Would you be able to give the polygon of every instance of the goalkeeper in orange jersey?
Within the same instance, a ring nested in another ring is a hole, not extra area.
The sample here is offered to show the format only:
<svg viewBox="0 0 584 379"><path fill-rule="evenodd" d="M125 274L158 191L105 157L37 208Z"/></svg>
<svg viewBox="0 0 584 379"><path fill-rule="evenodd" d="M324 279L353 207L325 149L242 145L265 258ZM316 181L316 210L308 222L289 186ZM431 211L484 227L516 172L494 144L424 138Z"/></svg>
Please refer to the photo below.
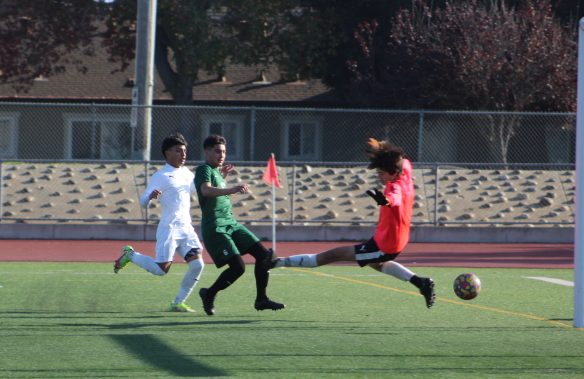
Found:
<svg viewBox="0 0 584 379"><path fill-rule="evenodd" d="M411 283L418 288L425 300L427 308L431 308L435 301L434 283L431 278L420 277L404 266L394 261L408 244L410 236L410 227L414 196L414 189L412 173L412 164L406 157L402 148L393 145L386 141L378 141L371 138L367 143L366 152L370 160L369 169L376 169L380 181L384 186L383 192L376 189L366 191L380 207L380 211L378 223L372 238L362 244L338 247L318 254L304 254L275 259L272 263L272 267L316 267L340 261L356 261L361 267L368 266L378 271Z"/></svg>

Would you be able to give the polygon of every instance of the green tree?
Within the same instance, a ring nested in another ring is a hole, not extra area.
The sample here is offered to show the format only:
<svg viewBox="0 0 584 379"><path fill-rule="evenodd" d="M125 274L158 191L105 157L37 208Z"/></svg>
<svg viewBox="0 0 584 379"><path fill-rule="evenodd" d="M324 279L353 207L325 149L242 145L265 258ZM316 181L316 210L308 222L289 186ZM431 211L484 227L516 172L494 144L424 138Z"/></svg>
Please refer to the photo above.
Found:
<svg viewBox="0 0 584 379"><path fill-rule="evenodd" d="M85 72L82 55L94 55L93 40L98 33L95 21L101 19L103 7L91 0L51 1L5 0L0 3L0 83L11 83L18 91L26 91L34 79L40 76L47 77L64 72L67 66L71 66L80 71ZM81 54L71 54L74 52L81 52Z"/></svg>
<svg viewBox="0 0 584 379"><path fill-rule="evenodd" d="M203 70L221 75L229 62L258 66L258 70L278 66L284 80L324 78L331 87L343 82L348 73L343 62L356 51L352 43L353 30L358 21L373 17L377 14L390 14L408 1L365 0L357 2L350 0L223 0L211 1L166 0L158 2L155 59L156 69L166 89L178 104L191 103L193 86L199 72ZM124 70L134 61L137 0L118 0L108 3L91 0L50 0L41 2L34 0L4 0L0 5L0 82L11 83L20 90L26 90L36 77L63 73L68 65L84 72L83 54L93 55L96 41L105 45L112 61L117 62L120 70Z"/></svg>
<svg viewBox="0 0 584 379"><path fill-rule="evenodd" d="M516 7L509 7L502 1L481 2L477 0L448 2L442 7L431 8L428 1L415 0L412 9L403 9L395 15L390 34L378 35L375 22L362 22L356 30L356 40L361 49L361 55L348 63L354 75L350 95L357 101L361 100L367 105L423 109L518 111L576 111L576 49L575 26L566 27L555 18L549 1L524 1ZM494 151L498 152L500 161L506 162L509 144L521 119L491 117L487 126L479 128ZM382 48L374 42L378 38L383 41Z"/></svg>

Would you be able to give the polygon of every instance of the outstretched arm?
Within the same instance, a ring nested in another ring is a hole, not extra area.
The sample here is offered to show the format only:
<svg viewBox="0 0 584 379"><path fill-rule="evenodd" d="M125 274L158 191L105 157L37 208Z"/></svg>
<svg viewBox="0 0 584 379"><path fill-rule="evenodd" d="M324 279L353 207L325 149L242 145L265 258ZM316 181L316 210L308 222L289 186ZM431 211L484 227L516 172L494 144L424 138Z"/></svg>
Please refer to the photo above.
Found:
<svg viewBox="0 0 584 379"><path fill-rule="evenodd" d="M209 197L215 197L240 193L244 194L249 192L249 188L248 188L247 184L238 185L233 187L227 188L221 188L212 186L210 182L205 182L201 184L200 188L202 196Z"/></svg>

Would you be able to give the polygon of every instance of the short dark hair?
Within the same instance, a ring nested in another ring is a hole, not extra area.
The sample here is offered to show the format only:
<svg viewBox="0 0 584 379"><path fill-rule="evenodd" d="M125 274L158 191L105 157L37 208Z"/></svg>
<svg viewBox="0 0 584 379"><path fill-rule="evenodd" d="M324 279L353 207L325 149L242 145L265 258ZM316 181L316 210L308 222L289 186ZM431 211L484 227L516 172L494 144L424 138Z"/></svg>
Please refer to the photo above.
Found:
<svg viewBox="0 0 584 379"><path fill-rule="evenodd" d="M221 144L226 145L226 140L223 136L214 134L209 136L204 140L203 144L203 148L205 149L213 147L216 145Z"/></svg>
<svg viewBox="0 0 584 379"><path fill-rule="evenodd" d="M182 134L178 133L175 133L168 136L163 140L161 150L162 148L162 153L165 158L166 158L165 152L171 148L172 147L177 145L181 145L188 146L188 145L185 138Z"/></svg>
<svg viewBox="0 0 584 379"><path fill-rule="evenodd" d="M390 174L401 174L403 166L403 160L405 156L404 150L400 147L390 144L382 151L376 153L370 160L369 169L379 169L387 172Z"/></svg>

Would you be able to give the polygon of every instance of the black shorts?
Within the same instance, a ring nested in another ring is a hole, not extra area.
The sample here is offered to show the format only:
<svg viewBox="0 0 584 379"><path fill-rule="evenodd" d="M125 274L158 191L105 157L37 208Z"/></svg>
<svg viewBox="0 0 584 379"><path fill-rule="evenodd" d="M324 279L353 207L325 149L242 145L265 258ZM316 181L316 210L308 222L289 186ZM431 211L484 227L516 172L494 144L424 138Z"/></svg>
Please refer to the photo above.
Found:
<svg viewBox="0 0 584 379"><path fill-rule="evenodd" d="M358 264L363 267L371 263L377 263L390 261L395 259L400 253L388 254L381 251L378 247L373 238L371 239L363 243L354 246L355 252L355 257Z"/></svg>

